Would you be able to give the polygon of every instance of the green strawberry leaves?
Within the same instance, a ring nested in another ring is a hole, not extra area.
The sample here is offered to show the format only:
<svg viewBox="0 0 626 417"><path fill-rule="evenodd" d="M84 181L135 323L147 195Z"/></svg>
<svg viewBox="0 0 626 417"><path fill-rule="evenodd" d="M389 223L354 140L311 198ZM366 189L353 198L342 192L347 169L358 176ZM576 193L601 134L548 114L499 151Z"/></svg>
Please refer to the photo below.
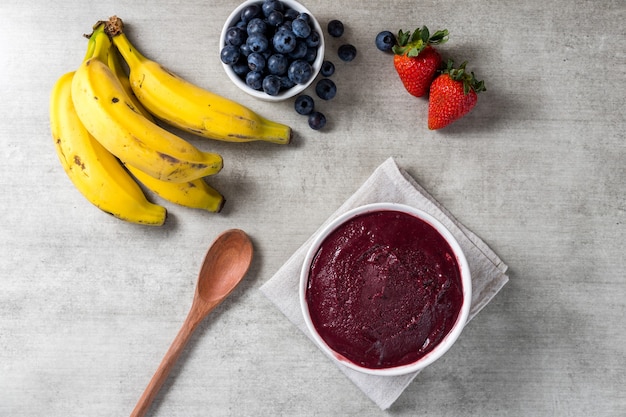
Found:
<svg viewBox="0 0 626 417"><path fill-rule="evenodd" d="M477 93L484 91L487 91L483 80L479 81L475 78L474 72L467 72L466 69L467 61L464 62L457 68L454 67L454 63L452 59L448 59L446 66L447 67L440 72L443 74L448 74L450 78L456 81L461 81L463 84L464 94L468 94L472 89Z"/></svg>
<svg viewBox="0 0 626 417"><path fill-rule="evenodd" d="M397 44L392 49L395 54L400 55L406 55L409 57L417 57L428 45L442 44L446 42L449 34L447 29L436 31L431 37L430 32L426 26L424 26L411 33L410 31L406 32L400 30L397 37Z"/></svg>

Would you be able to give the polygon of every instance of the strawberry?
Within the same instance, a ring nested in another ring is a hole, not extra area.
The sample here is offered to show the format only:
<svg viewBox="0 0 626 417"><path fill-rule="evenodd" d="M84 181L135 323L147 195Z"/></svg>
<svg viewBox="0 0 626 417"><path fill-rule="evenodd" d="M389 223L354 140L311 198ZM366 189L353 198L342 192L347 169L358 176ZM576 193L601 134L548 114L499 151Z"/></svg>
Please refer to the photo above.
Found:
<svg viewBox="0 0 626 417"><path fill-rule="evenodd" d="M424 26L420 29L416 29L413 33L400 30L397 39L397 44L393 46L394 58L394 66L403 84L408 92L412 95L417 97L421 97L427 94L430 84L436 74L436 70L440 67L442 60L440 55L432 45L446 43L448 35L448 30L441 30L436 32L431 36L426 26Z"/></svg>
<svg viewBox="0 0 626 417"><path fill-rule="evenodd" d="M475 106L478 97L477 93L486 90L483 81L477 81L473 72L469 73L465 70L466 61L455 70L453 61L449 60L447 66L437 78L431 83L430 90L428 116L428 128L433 130L442 128L457 120L467 114Z"/></svg>

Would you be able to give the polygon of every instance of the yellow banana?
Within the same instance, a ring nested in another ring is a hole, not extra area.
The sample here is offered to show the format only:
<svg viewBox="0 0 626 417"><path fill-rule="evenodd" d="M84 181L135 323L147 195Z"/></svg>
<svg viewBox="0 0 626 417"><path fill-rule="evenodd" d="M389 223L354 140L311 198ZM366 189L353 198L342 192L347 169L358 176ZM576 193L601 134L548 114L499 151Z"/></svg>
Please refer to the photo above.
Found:
<svg viewBox="0 0 626 417"><path fill-rule="evenodd" d="M149 202L138 185L114 156L89 134L76 114L71 96L71 88L74 72L69 72L60 77L55 84L51 94L50 107L50 123L56 151L63 167L68 176L77 189L95 206L116 217L130 222L148 225L162 225L166 218L166 208Z"/></svg>
<svg viewBox="0 0 626 417"><path fill-rule="evenodd" d="M199 87L177 76L164 68L160 64L145 57L132 45L123 31L123 21L114 15L108 21L105 29L129 66L131 86L137 97L147 110L158 118L171 125L193 134L213 139L234 142L264 141L281 144L286 144L290 142L292 134L291 127L264 118L242 105Z"/></svg>
<svg viewBox="0 0 626 417"><path fill-rule="evenodd" d="M150 121L154 122L154 118L143 106L139 101L132 90L128 76L125 71L120 60L119 52L115 46L111 45L108 55L108 65L120 82L124 90L128 95L136 109Z"/></svg>
<svg viewBox="0 0 626 417"><path fill-rule="evenodd" d="M225 202L224 197L216 190L212 187L202 178L186 182L179 183L164 181L155 178L134 167L127 165L126 168L131 172L133 176L147 188L162 198L168 201L185 207L201 209L211 212L220 212ZM113 71L127 93L132 100L135 107L149 120L153 120L152 116L142 105L137 99L132 91L128 77L119 59L119 53L113 44L109 52L108 65Z"/></svg>
<svg viewBox="0 0 626 417"><path fill-rule="evenodd" d="M223 165L222 157L218 154L201 151L188 142L164 129L149 120L139 112L115 75L108 65L108 52L110 48L110 41L99 25L91 36L96 36L96 46L93 57L83 62L76 72L73 78L71 95L78 115L86 129L107 149L125 164L137 168L154 177L165 181L184 182L214 174L220 171Z"/></svg>
<svg viewBox="0 0 626 417"><path fill-rule="evenodd" d="M126 166L129 170L142 184L162 198L168 201L185 207L201 209L216 213L220 212L225 202L224 197L216 190L212 187L202 178L183 183L177 183L162 181L151 176L134 167Z"/></svg>

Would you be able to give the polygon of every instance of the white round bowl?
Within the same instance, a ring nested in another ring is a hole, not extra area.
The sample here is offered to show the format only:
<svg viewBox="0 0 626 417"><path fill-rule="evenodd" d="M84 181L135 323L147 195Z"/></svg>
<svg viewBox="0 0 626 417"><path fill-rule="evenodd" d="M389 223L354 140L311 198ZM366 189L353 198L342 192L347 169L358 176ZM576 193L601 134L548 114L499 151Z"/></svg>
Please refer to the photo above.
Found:
<svg viewBox="0 0 626 417"><path fill-rule="evenodd" d="M310 16L314 29L320 34L320 43L318 47L318 53L316 58L312 65L313 71L311 78L306 84L298 84L289 89L281 91L278 95L273 96L261 91L250 88L234 71L231 66L223 63L222 64L227 75L233 83L243 91L254 97L268 101L283 101L302 93L316 78L321 68L324 58L325 44L323 31L319 23L313 14L299 2L292 0L280 0L286 7L291 8L301 13L306 13ZM228 29L235 25L240 18L241 12L244 8L251 4L262 4L263 0L246 0L237 7L230 15L227 19L223 27L220 38L219 45L220 53L225 44L225 39Z"/></svg>
<svg viewBox="0 0 626 417"><path fill-rule="evenodd" d="M468 263L460 246L454 237L444 225L430 215L422 211L406 205L394 203L375 203L362 206L349 211L340 216L325 227L320 232L314 239L305 257L301 272L299 290L300 303L306 325L314 340L331 358L352 369L368 374L383 376L403 375L421 370L441 357L453 345L460 335L468 319L472 292L471 277ZM442 236L452 249L456 258L460 273L463 296L462 303L456 322L444 338L429 352L414 362L404 365L385 368L367 368L353 362L331 348L320 335L312 321L306 296L311 265L318 251L328 236L336 229L357 216L364 214L379 211L396 211L406 213L424 221L430 225Z"/></svg>

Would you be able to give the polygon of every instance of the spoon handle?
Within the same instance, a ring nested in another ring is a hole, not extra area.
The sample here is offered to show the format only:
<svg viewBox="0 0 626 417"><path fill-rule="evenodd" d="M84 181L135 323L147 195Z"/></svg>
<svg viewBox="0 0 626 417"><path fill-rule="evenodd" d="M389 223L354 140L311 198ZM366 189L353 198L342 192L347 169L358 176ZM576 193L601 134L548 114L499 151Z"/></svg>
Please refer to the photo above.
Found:
<svg viewBox="0 0 626 417"><path fill-rule="evenodd" d="M173 367L180 356L198 324L200 323L203 317L193 306L188 313L187 317L151 379L137 403L130 416L133 417L143 417L147 412L149 408Z"/></svg>

